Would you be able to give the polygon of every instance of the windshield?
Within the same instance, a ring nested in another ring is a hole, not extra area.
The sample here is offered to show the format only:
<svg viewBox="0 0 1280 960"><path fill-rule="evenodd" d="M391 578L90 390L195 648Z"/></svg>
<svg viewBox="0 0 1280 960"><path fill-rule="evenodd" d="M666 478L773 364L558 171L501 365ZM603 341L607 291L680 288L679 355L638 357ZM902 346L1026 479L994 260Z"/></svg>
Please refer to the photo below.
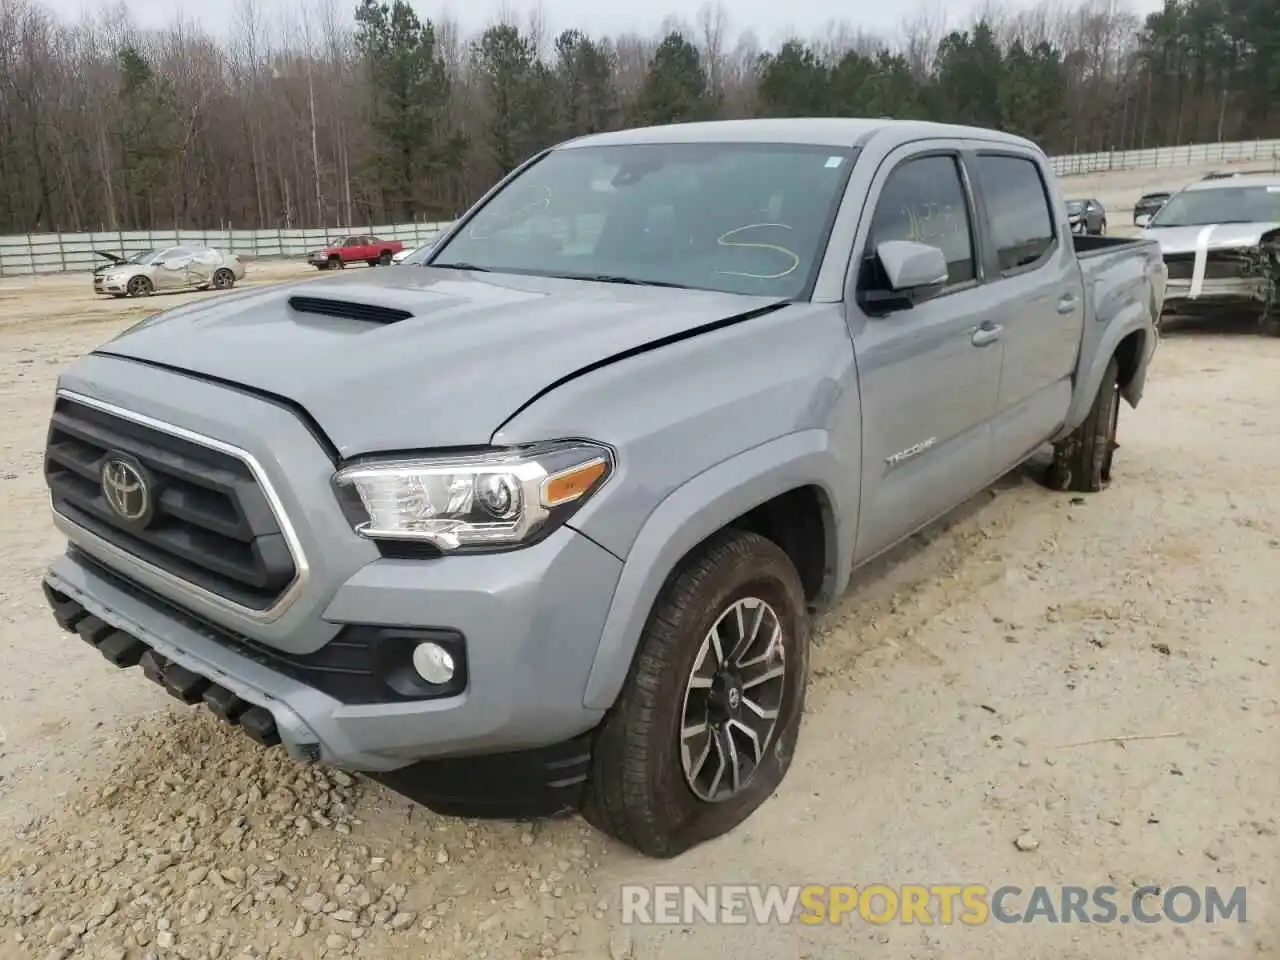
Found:
<svg viewBox="0 0 1280 960"><path fill-rule="evenodd" d="M1186 190L1171 197L1149 223L1152 228L1196 226L1223 223L1271 222L1280 221L1280 186L1257 185L1253 186L1236 186L1202 190Z"/></svg>
<svg viewBox="0 0 1280 960"><path fill-rule="evenodd" d="M125 259L123 262L130 264L148 264L161 251L153 249L137 253Z"/></svg>
<svg viewBox="0 0 1280 960"><path fill-rule="evenodd" d="M857 151L826 146L727 143L679 143L567 148L551 152L500 191L453 238L432 252L430 266L464 266L488 271L674 286L792 298L805 293L824 251L830 223Z"/></svg>

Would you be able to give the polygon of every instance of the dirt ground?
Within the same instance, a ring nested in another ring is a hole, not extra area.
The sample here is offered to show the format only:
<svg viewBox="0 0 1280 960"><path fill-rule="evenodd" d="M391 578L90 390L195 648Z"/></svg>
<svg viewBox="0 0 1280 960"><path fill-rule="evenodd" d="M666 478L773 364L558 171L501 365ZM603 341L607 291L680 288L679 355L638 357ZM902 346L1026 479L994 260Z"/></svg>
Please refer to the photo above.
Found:
<svg viewBox="0 0 1280 960"><path fill-rule="evenodd" d="M134 671L119 672L52 624L37 587L42 566L63 546L49 521L39 463L54 380L62 366L126 325L190 294L137 302L94 300L84 276L0 282L0 676L0 958L312 958L350 955L458 960L559 957L706 960L731 956L808 960L955 958L1280 958L1280 827L1275 799L1280 793L1280 604L1280 450L1273 419L1280 402L1280 342L1220 328L1169 332L1159 349L1143 406L1123 411L1114 486L1090 498L1051 493L1018 472L858 577L855 587L819 624L809 708L795 765L779 792L739 830L671 862L649 862L601 838L577 820L532 825L448 821L350 776L303 769L219 726L201 710L182 710ZM887 925L623 927L619 920L619 885L626 882L1056 885L1172 885L1247 887L1247 923L928 926ZM1146 172L1068 181L1069 194L1102 198L1121 231L1137 194L1169 182ZM303 265L252 264L253 284L307 275Z"/></svg>

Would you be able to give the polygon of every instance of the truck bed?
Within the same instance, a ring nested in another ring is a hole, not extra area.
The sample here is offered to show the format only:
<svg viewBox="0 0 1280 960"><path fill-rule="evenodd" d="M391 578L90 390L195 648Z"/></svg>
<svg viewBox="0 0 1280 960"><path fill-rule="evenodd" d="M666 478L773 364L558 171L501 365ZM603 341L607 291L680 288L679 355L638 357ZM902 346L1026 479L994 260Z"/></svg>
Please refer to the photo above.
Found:
<svg viewBox="0 0 1280 960"><path fill-rule="evenodd" d="M1113 252L1123 248L1156 242L1139 238L1128 238L1099 235L1086 235L1072 234L1073 244L1078 259L1083 259L1095 257L1107 252Z"/></svg>

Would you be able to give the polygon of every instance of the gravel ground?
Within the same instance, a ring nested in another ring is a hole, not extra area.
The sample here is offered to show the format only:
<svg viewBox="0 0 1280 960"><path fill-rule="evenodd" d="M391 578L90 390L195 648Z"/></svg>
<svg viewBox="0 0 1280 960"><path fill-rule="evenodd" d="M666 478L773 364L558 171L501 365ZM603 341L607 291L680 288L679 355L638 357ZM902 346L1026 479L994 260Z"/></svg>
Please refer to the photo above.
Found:
<svg viewBox="0 0 1280 960"><path fill-rule="evenodd" d="M1280 573L1280 449L1271 417L1280 402L1280 342L1213 328L1173 333L1164 339L1141 410L1123 410L1114 487L1090 498L1048 492L1018 472L876 565L819 625L809 711L795 764L781 791L739 830L671 862L646 862L572 820L538 824L476 823L440 818L346 774L306 769L171 701L133 671L119 672L53 626L38 591L38 572L61 545L48 520L39 460L54 378L66 362L150 311L191 295L132 301L93 301L81 276L0 283L0 552L0 838L0 957L70 958L265 957L581 958L698 960L743 955L815 960L976 956L1065 960L1141 955L1199 959L1280 957L1277 720L1280 710L1275 589ZM622 927L617 917L621 882L1081 884L1248 887L1248 924L1131 925L711 927ZM1121 207L1160 181L1131 173L1123 185L1073 182L1068 190ZM307 276L299 265L256 265L252 283Z"/></svg>

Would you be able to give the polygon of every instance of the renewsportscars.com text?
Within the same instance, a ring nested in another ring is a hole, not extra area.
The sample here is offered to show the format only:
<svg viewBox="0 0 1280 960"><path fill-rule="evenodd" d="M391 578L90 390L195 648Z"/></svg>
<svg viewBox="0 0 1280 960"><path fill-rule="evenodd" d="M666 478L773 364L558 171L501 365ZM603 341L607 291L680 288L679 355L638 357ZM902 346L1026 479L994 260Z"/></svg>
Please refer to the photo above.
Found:
<svg viewBox="0 0 1280 960"><path fill-rule="evenodd" d="M628 924L815 924L866 923L870 924L977 925L990 923L1025 924L1197 923L1246 922L1246 891L1242 886L1227 890L1212 887L1142 885L1123 892L1115 886L998 886L950 884L888 886L880 883L860 888L852 885L671 885L623 885L622 890L622 922Z"/></svg>

